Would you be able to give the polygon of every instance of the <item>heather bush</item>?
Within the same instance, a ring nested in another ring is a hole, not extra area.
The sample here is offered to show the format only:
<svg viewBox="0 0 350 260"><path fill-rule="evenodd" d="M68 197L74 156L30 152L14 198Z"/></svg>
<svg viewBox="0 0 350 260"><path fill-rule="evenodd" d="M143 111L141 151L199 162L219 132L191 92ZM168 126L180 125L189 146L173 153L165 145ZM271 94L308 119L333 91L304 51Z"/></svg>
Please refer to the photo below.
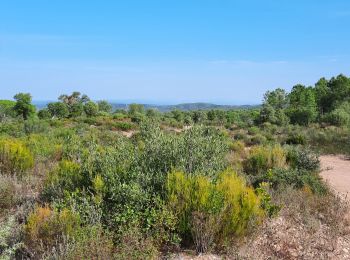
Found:
<svg viewBox="0 0 350 260"><path fill-rule="evenodd" d="M79 216L75 214L71 211L67 209L64 209L60 211L53 210L47 206L41 207L37 206L34 210L28 217L27 221L24 228L25 243L33 255L40 254L51 248L64 239L65 236L73 236L78 229L80 225L80 221Z"/></svg>
<svg viewBox="0 0 350 260"><path fill-rule="evenodd" d="M23 244L21 240L21 227L17 222L15 216L12 215L7 218L2 218L0 222L0 259L4 260L11 259L18 259L18 252L22 251L23 245Z"/></svg>
<svg viewBox="0 0 350 260"><path fill-rule="evenodd" d="M65 236L62 240L57 242L55 246L45 252L43 256L44 259L65 259L69 260L86 259L114 259L114 247L112 238L111 234L103 230L103 228L99 226L87 226L82 228L78 228L74 235L75 236Z"/></svg>
<svg viewBox="0 0 350 260"><path fill-rule="evenodd" d="M158 250L154 245L152 238L145 236L141 231L139 227L135 226L132 226L127 229L123 231L121 236L120 241L116 247L116 253L114 258L118 260L125 260L132 259L139 260L148 259L152 260L159 259L160 254Z"/></svg>
<svg viewBox="0 0 350 260"><path fill-rule="evenodd" d="M23 142L19 140L15 139L0 139L0 172L4 174L22 175L28 170L33 167L34 161L33 155Z"/></svg>
<svg viewBox="0 0 350 260"><path fill-rule="evenodd" d="M4 211L6 209L10 208L15 205L16 202L18 198L17 197L17 181L14 177L8 176L0 175L0 210ZM1 212L0 215L1 217Z"/></svg>

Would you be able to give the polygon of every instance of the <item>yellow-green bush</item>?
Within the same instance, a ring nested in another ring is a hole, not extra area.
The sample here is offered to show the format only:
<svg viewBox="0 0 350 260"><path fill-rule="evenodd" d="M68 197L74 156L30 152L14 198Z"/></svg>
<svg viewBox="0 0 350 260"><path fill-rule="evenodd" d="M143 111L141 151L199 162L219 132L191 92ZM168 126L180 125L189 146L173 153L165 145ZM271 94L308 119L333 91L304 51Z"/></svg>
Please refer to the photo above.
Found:
<svg viewBox="0 0 350 260"><path fill-rule="evenodd" d="M264 212L261 207L260 199L255 193L253 189L247 186L244 179L233 172L229 171L225 171L219 175L216 182L205 176L190 176L180 172L176 172L168 174L167 183L168 203L179 219L179 230L185 240L190 239L187 235L192 233L192 239L195 239L197 250L201 251L209 246L203 243L212 243L215 239L218 243L232 236L236 236L244 234L248 227L248 223L257 223L264 216ZM197 225L201 225L201 234L196 233L199 230ZM199 220L205 221L204 225ZM204 231L203 227L206 227Z"/></svg>
<svg viewBox="0 0 350 260"><path fill-rule="evenodd" d="M243 141L237 140L230 143L229 147L231 151L238 153L238 154L243 155L245 151L245 145Z"/></svg>
<svg viewBox="0 0 350 260"><path fill-rule="evenodd" d="M25 243L34 251L39 251L47 249L52 247L66 236L72 236L78 229L80 225L80 221L79 217L68 209L64 209L59 212L51 209L47 206L35 208L33 212L29 216L26 224L24 228L25 234Z"/></svg>
<svg viewBox="0 0 350 260"><path fill-rule="evenodd" d="M60 156L60 154L62 147L54 137L41 134L31 134L24 140L26 145L35 156L35 158L43 160L58 159Z"/></svg>
<svg viewBox="0 0 350 260"><path fill-rule="evenodd" d="M45 181L44 189L41 195L43 199L49 201L55 198L59 198L64 195L64 191L71 192L75 191L75 190L83 185L83 177L81 174L81 167L78 163L67 160L62 160L59 164L54 170L49 173L47 178Z"/></svg>
<svg viewBox="0 0 350 260"><path fill-rule="evenodd" d="M22 141L15 139L0 139L0 173L10 174L15 175L13 174L22 175L28 170L33 167L34 159L32 154Z"/></svg>
<svg viewBox="0 0 350 260"><path fill-rule="evenodd" d="M278 145L270 147L258 146L254 147L251 149L247 159L243 162L245 172L249 174L255 175L264 174L268 169L277 168L286 168L286 153L282 147Z"/></svg>

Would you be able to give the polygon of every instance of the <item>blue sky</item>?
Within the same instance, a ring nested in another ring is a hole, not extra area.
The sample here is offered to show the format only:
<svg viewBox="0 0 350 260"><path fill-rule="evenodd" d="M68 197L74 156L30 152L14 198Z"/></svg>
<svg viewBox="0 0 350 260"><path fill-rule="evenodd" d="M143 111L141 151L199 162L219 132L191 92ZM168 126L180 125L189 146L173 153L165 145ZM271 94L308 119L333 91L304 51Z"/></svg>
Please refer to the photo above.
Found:
<svg viewBox="0 0 350 260"><path fill-rule="evenodd" d="M346 0L211 0L103 0L0 0L0 98L11 98L16 92L30 92L35 100L54 100L61 94L77 90L87 94L94 99L124 100L154 103L170 103L203 101L232 104L255 104L261 102L264 91L278 87L289 89L296 83L312 84L323 76L329 77L342 73L349 75L350 61L350 1Z"/></svg>

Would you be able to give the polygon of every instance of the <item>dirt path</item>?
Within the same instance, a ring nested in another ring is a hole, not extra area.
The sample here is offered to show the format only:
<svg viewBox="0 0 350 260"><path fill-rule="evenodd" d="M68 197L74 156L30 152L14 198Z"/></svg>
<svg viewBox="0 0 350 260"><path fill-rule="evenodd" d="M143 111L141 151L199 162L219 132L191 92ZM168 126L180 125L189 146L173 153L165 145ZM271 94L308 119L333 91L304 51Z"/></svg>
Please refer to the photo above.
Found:
<svg viewBox="0 0 350 260"><path fill-rule="evenodd" d="M330 185L337 192L343 197L350 201L350 160L346 159L341 156L330 155L320 156L321 166L321 175Z"/></svg>

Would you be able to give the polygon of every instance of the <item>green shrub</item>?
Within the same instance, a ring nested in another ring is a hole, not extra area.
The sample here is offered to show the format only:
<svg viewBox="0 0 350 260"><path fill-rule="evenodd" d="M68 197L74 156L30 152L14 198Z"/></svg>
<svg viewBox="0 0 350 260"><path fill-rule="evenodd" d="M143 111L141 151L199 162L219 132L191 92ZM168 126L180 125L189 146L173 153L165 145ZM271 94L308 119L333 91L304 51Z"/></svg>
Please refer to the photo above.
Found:
<svg viewBox="0 0 350 260"><path fill-rule="evenodd" d="M25 172L33 167L34 163L34 159L32 154L22 141L14 139L0 139L0 172L4 174L10 174L15 175L13 174L21 175L25 173Z"/></svg>
<svg viewBox="0 0 350 260"><path fill-rule="evenodd" d="M257 127L251 127L249 128L248 129L248 134L251 135L255 135L259 133L260 131L261 130Z"/></svg>
<svg viewBox="0 0 350 260"><path fill-rule="evenodd" d="M78 188L83 186L83 182L84 180L81 174L81 169L80 165L74 162L66 160L62 160L59 164L54 170L50 172L46 180L45 179L45 184L44 189L41 195L43 199L50 201L53 199L63 198L65 192L74 192Z"/></svg>
<svg viewBox="0 0 350 260"><path fill-rule="evenodd" d="M320 163L318 154L314 153L310 149L298 147L289 147L287 150L287 161L292 168L294 168L309 171L316 171L320 168Z"/></svg>
<svg viewBox="0 0 350 260"><path fill-rule="evenodd" d="M266 137L260 134L258 134L254 135L254 136L250 138L249 144L252 145L257 145L266 143L267 139Z"/></svg>
<svg viewBox="0 0 350 260"><path fill-rule="evenodd" d="M329 191L326 185L325 185L320 177L317 173L312 173L308 171L304 170L296 169L275 169L267 172L267 173L256 178L254 182L254 186L259 186L260 183L266 182L270 183L273 188L276 189L282 188L288 186L299 189L306 187L310 187L311 191L317 194L325 194Z"/></svg>
<svg viewBox="0 0 350 260"><path fill-rule="evenodd" d="M245 149L245 145L244 142L240 141L234 141L229 144L229 148L230 150L239 154L243 154Z"/></svg>
<svg viewBox="0 0 350 260"><path fill-rule="evenodd" d="M42 120L33 119L29 119L25 121L24 126L24 131L27 135L29 134L36 133L40 133L47 132L49 124L46 121Z"/></svg>
<svg viewBox="0 0 350 260"><path fill-rule="evenodd" d="M258 146L251 149L247 159L243 162L243 166L246 173L254 175L264 174L268 169L277 168L285 168L286 164L286 155L284 149L280 146L276 145L271 147Z"/></svg>
<svg viewBox="0 0 350 260"><path fill-rule="evenodd" d="M286 144L293 145L305 145L306 143L306 139L305 135L301 134L293 134L289 136L286 141Z"/></svg>

